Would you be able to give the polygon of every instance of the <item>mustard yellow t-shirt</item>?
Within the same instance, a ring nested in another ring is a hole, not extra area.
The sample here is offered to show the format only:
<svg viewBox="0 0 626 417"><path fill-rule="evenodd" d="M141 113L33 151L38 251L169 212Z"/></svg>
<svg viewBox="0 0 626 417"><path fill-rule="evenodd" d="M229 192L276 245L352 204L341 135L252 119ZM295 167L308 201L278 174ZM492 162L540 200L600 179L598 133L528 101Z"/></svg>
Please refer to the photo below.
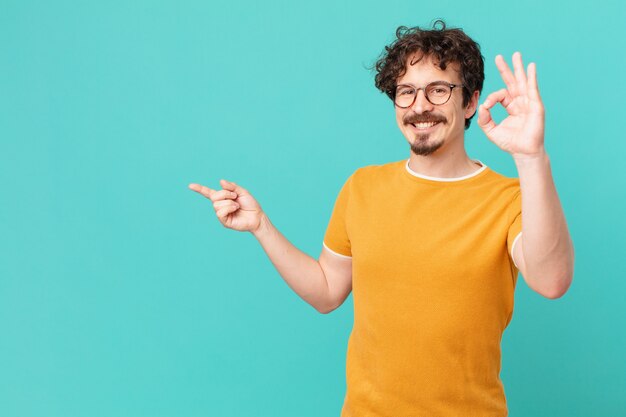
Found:
<svg viewBox="0 0 626 417"><path fill-rule="evenodd" d="M499 417L508 415L503 386L499 376L501 367L501 337L512 316L518 270L511 256L513 245L521 233L521 196L518 178L504 177L477 160L477 171L461 178L434 178L415 173L408 167L408 159L395 162L358 168L347 180L338 195L324 238L324 245L338 256L352 257L352 289L354 309L354 325L348 342L346 372L347 390L341 416L346 417L453 417Z"/></svg>

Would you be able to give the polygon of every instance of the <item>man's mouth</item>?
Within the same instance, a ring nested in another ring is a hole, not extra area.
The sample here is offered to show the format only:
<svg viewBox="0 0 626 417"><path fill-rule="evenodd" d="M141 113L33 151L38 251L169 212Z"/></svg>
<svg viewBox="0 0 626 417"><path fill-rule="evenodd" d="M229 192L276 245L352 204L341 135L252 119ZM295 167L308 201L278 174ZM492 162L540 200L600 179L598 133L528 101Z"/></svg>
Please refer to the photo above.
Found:
<svg viewBox="0 0 626 417"><path fill-rule="evenodd" d="M421 132L427 131L436 128L434 127L440 123L441 122L420 122L418 123L412 123L409 125L413 126L414 130Z"/></svg>

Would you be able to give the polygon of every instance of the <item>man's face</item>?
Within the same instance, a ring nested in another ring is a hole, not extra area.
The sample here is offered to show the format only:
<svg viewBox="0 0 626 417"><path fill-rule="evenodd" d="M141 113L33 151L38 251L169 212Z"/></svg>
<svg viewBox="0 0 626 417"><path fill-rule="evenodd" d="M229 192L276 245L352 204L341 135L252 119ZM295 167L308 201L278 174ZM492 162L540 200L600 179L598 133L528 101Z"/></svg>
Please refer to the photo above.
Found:
<svg viewBox="0 0 626 417"><path fill-rule="evenodd" d="M452 91L451 98L443 105L434 105L427 100L423 90L418 90L416 100L411 107L405 109L395 106L397 123L401 131L408 141L413 152L418 155L426 156L446 147L451 144L462 142L464 134L465 118L469 118L475 112L479 93L475 92L467 107L463 107L462 87L455 87ZM434 81L442 81L454 84L461 84L461 79L458 63L452 63L448 64L445 71L440 69L429 55L416 62L421 55L421 51L408 57L405 75L397 79L397 85L408 84L417 87L422 87ZM429 122L426 126L415 126L414 123Z"/></svg>

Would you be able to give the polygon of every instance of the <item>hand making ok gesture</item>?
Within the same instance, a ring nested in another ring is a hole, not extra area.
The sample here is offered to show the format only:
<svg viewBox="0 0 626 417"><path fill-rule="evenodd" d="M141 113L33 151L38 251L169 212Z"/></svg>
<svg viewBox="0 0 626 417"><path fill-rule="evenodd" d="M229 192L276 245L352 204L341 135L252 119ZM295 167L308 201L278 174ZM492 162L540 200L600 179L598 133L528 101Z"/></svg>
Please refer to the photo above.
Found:
<svg viewBox="0 0 626 417"><path fill-rule="evenodd" d="M479 107L478 116L478 124L492 142L515 158L534 157L544 153L544 107L539 94L536 73L536 64L530 63L528 67L528 79L525 73L520 52L515 52L512 57L514 69L514 75L502 56L497 54L495 61L506 87L489 95ZM496 103L501 103L508 113L507 117L498 124L493 121L490 110Z"/></svg>

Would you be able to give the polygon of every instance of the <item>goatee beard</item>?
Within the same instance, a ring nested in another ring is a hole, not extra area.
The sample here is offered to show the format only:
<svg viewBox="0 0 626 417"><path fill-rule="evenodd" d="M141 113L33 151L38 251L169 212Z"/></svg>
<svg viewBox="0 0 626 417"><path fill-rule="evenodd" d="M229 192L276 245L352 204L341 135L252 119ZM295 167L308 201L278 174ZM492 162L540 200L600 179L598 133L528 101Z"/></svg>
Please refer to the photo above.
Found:
<svg viewBox="0 0 626 417"><path fill-rule="evenodd" d="M417 155L426 156L431 154L437 150L442 146L443 142L441 141L434 143L428 141L430 135L426 134L420 135L419 134L415 136L415 140L410 144L411 151Z"/></svg>

